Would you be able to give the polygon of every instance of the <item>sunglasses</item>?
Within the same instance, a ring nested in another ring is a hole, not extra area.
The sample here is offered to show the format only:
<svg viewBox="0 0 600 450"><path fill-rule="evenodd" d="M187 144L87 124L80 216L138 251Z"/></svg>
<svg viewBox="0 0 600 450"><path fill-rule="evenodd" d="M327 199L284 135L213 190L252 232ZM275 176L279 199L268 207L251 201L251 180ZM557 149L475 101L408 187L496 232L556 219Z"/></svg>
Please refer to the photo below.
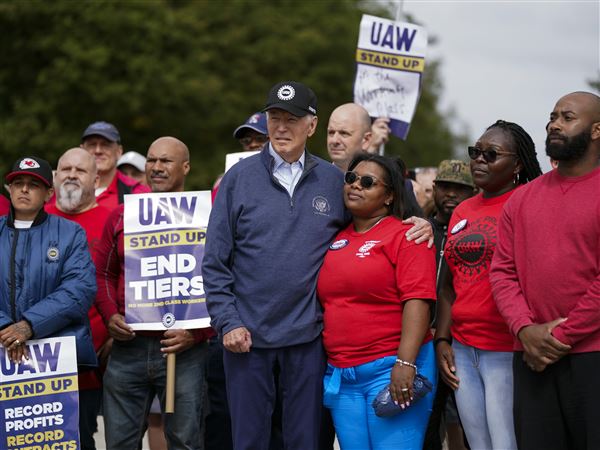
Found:
<svg viewBox="0 0 600 450"><path fill-rule="evenodd" d="M265 144L269 139L269 137L265 135L259 135L261 136L246 137L240 138L239 141L242 145L246 146L250 145L253 141L259 144Z"/></svg>
<svg viewBox="0 0 600 450"><path fill-rule="evenodd" d="M355 172L349 171L345 173L344 180L345 184L351 185L358 180L360 186L364 189L369 189L375 185L380 184L384 186L388 186L386 184L378 180L374 177L369 175L361 176L357 175Z"/></svg>
<svg viewBox="0 0 600 450"><path fill-rule="evenodd" d="M508 152L500 151L493 149L482 150L478 148L473 146L468 146L468 154L471 159L476 160L481 154L485 161L489 163L494 163L499 155L512 155L516 157L517 155L512 152Z"/></svg>

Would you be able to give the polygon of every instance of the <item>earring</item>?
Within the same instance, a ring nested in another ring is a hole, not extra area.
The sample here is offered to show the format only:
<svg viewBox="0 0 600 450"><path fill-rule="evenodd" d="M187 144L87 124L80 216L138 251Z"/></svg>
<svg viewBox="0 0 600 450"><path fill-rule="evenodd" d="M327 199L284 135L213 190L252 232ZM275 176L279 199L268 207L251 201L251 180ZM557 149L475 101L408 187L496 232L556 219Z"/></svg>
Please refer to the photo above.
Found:
<svg viewBox="0 0 600 450"><path fill-rule="evenodd" d="M517 185L520 183L520 174L518 171L515 175L514 180L513 178L513 182L516 186Z"/></svg>

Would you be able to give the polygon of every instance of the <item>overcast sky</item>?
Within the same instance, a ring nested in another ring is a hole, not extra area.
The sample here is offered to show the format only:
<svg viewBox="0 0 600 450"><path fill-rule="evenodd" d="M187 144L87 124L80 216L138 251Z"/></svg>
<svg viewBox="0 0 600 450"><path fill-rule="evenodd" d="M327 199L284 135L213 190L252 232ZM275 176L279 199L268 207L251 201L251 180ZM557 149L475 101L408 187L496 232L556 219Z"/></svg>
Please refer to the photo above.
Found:
<svg viewBox="0 0 600 450"><path fill-rule="evenodd" d="M442 60L441 73L444 86L442 102L442 109L454 108L460 121L454 125L458 130L466 126L473 141L481 135L484 129L498 119L513 121L521 125L533 137L543 171L549 170L550 166L544 151L545 125L556 100L565 94L577 90L591 90L586 80L599 77L600 64L600 9L598 0L581 1L430 1L404 0L403 11L410 14L427 29L429 34L437 37L437 44L429 49L428 56ZM466 158L466 151L460 157Z"/></svg>

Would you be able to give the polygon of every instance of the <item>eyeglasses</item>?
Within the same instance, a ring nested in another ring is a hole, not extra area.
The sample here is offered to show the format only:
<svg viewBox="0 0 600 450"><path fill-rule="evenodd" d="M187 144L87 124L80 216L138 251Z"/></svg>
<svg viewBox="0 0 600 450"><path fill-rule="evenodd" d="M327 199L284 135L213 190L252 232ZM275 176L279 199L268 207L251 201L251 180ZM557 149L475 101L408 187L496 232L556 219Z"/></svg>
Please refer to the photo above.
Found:
<svg viewBox="0 0 600 450"><path fill-rule="evenodd" d="M259 136L246 137L240 138L239 141L242 145L246 146L250 145L253 141L259 144L265 144L269 139L269 137L265 135L257 135Z"/></svg>
<svg viewBox="0 0 600 450"><path fill-rule="evenodd" d="M346 184L351 185L358 180L361 187L365 189L369 189L375 185L380 184L384 186L388 186L386 184L378 180L374 177L369 175L359 176L355 172L349 171L345 173L344 180Z"/></svg>
<svg viewBox="0 0 600 450"><path fill-rule="evenodd" d="M476 160L481 154L485 161L489 163L494 163L499 155L512 155L516 157L516 153L511 152L507 152L491 149L482 150L478 148L473 146L468 146L468 154L471 159Z"/></svg>

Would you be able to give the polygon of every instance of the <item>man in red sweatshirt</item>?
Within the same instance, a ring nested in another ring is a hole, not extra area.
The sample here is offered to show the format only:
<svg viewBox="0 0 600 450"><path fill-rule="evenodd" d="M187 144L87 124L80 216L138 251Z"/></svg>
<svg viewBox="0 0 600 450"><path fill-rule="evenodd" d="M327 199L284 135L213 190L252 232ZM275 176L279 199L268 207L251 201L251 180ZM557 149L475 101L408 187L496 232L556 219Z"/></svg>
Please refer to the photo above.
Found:
<svg viewBox="0 0 600 450"><path fill-rule="evenodd" d="M133 450L139 447L145 428L145 420L153 398L158 395L163 411L165 404L166 366L166 354L177 354L177 367L175 373L175 413L165 415L164 422L165 434L169 449L202 449L203 431L202 427L205 360L207 349L207 340L215 333L209 328L188 330L172 328L166 331L135 331L125 322L125 279L124 226L123 222L124 206L120 205L109 216L95 255L98 290L96 305L107 326L109 334L114 340L104 379L103 405L106 445L107 450ZM184 143L173 137L161 137L152 143L148 150L146 158L146 171L148 183L153 192L184 192L185 178L190 171L189 150Z"/></svg>
<svg viewBox="0 0 600 450"><path fill-rule="evenodd" d="M574 92L561 98L554 107L547 125L546 154L559 162L558 168L538 178L517 191L507 203L499 225L498 240L490 277L497 306L515 337L514 378L514 418L518 449L585 449L600 448L600 385L596 382L600 373L600 96L585 92Z"/></svg>

